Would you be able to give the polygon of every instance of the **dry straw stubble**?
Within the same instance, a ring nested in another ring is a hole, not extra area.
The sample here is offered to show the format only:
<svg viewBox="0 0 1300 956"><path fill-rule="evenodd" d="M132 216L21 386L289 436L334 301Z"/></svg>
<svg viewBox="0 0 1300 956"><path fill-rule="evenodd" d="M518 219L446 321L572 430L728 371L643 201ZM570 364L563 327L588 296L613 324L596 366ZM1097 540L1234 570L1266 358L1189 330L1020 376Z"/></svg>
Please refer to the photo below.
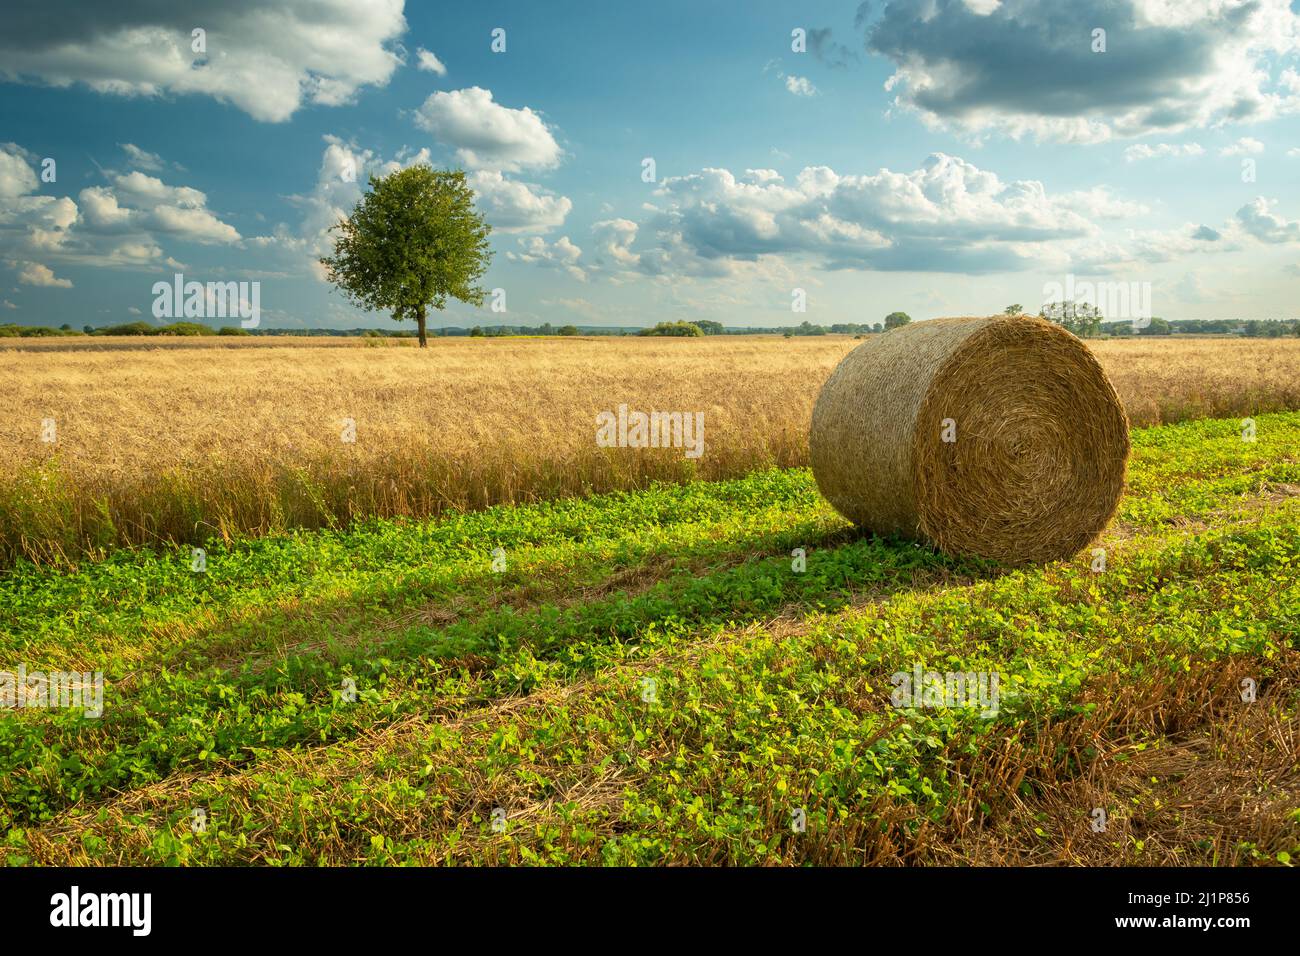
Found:
<svg viewBox="0 0 1300 956"><path fill-rule="evenodd" d="M1111 383L1084 344L1065 330L1037 319L994 317L942 319L913 324L869 340L848 355L827 380L814 407L810 439L811 462L820 490L836 509L860 526L878 533L927 541L950 553L976 555L1016 565L1071 557L1095 539L1113 516L1123 489L1129 446L1127 417Z"/></svg>
<svg viewBox="0 0 1300 956"><path fill-rule="evenodd" d="M405 341L271 337L0 339L0 570L19 558L63 563L119 546L201 544L203 539L345 524L359 517L422 517L453 509L643 486L654 479L728 478L763 467L808 465L809 418L819 389L842 358L858 344L846 336L725 336L694 338L438 338L426 350L398 346ZM1300 339L1143 337L1089 341L1136 427L1203 417L1237 417L1300 408ZM598 448L592 416L622 402L633 408L705 412L707 452L689 461L676 449ZM344 416L357 422L357 443L339 441ZM42 441L43 419L57 422L57 444Z"/></svg>

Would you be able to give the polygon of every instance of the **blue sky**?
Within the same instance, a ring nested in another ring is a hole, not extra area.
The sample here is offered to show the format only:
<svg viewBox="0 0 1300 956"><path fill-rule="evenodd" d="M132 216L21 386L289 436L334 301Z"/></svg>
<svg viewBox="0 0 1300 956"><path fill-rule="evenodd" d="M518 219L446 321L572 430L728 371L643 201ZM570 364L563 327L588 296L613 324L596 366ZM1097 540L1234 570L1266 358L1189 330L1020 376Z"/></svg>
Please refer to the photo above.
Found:
<svg viewBox="0 0 1300 956"><path fill-rule="evenodd" d="M367 176L418 161L467 168L495 234L487 287L506 290L504 314L452 303L433 325L565 323L638 326L668 319L710 318L732 326L875 321L897 308L919 317L993 312L1014 301L1035 312L1050 284L1078 280L1149 284L1154 314L1175 318L1293 318L1300 312L1300 0L1189 0L897 0L887 3L405 4L397 0L287 0L262 4L60 0L7 16L0 54L0 323L99 325L152 317L152 285L181 271L189 281L260 281L262 325L293 327L394 326L389 317L356 311L323 281L314 261L329 248L328 226L353 205ZM793 289L806 292L807 313L792 313ZM505 30L505 52L491 50L495 28ZM203 28L206 49L194 52L192 29ZM654 158L655 182L643 181L644 159ZM53 183L40 178L47 158L55 160Z"/></svg>

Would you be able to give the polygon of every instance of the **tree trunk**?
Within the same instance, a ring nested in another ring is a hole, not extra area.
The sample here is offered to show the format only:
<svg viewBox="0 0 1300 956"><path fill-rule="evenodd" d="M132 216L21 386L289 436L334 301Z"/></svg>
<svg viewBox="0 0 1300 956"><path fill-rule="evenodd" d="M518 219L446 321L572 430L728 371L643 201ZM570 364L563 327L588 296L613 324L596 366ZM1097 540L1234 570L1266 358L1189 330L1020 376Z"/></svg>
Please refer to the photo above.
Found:
<svg viewBox="0 0 1300 956"><path fill-rule="evenodd" d="M417 315L419 346L421 348L427 348L426 320L426 314L422 309Z"/></svg>

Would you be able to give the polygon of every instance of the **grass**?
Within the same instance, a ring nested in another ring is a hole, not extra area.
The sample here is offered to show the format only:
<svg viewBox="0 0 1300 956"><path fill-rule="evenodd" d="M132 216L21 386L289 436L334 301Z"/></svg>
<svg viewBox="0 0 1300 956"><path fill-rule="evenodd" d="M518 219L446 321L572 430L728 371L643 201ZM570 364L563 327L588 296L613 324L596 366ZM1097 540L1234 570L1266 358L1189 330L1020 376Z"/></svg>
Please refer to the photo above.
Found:
<svg viewBox="0 0 1300 956"><path fill-rule="evenodd" d="M330 529L210 542L206 574L192 573L187 549L120 551L70 570L22 564L0 579L0 660L46 669L103 670L108 686L101 720L70 711L16 711L0 723L0 855L8 864L805 863L1283 863L1300 857L1300 573L1300 412L1257 416L1257 442L1243 442L1237 420L1202 420L1135 432L1130 489L1105 539L1106 571L1093 573L1090 557L1016 572L854 532L817 496L810 474L801 468L459 514L423 522L370 520ZM896 709L889 676L917 666L1002 674L1000 710L990 720L967 708ZM1104 834L1088 827L1097 807L1109 815ZM193 809L207 811L207 832L191 831ZM1255 681L1258 699L1242 701L1242 679ZM806 549L806 571L794 570L793 549Z"/></svg>
<svg viewBox="0 0 1300 956"><path fill-rule="evenodd" d="M67 566L122 546L163 548L291 530L341 528L368 517L424 517L496 505L646 488L656 481L722 480L764 469L806 465L808 418L817 389L855 340L830 335L824 338L552 339L434 340L430 349L362 347L361 340L323 345L285 340L236 347L66 348L56 339L23 349L0 347L0 390L8 400L0 438L0 567L21 558ZM1136 425L1300 409L1300 340L1140 339L1094 343ZM706 449L700 460L687 459L680 449L609 449L595 445L596 415L623 403L634 409L704 413ZM41 441L45 420L53 421L55 442ZM347 419L355 423L355 442L343 441Z"/></svg>

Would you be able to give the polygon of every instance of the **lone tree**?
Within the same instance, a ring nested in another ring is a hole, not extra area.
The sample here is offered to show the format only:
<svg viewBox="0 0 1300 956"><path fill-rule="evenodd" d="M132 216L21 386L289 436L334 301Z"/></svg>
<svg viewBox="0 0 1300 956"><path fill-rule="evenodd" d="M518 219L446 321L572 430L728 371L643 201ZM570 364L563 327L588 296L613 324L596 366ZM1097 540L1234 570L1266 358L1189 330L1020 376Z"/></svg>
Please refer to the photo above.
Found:
<svg viewBox="0 0 1300 956"><path fill-rule="evenodd" d="M885 317L884 323L884 327L886 331L911 323L911 319L909 315L903 312L893 312Z"/></svg>
<svg viewBox="0 0 1300 956"><path fill-rule="evenodd" d="M349 300L368 310L391 312L395 320L415 319L421 348L427 347L426 320L428 307L441 310L449 297L477 306L482 304L485 292L475 284L486 271L492 255L487 238L491 229L473 207L474 196L463 171L436 170L424 165L415 165L383 177L370 176L370 191L362 197L350 216L332 228L337 232L334 255L320 259L330 281L337 285Z"/></svg>

